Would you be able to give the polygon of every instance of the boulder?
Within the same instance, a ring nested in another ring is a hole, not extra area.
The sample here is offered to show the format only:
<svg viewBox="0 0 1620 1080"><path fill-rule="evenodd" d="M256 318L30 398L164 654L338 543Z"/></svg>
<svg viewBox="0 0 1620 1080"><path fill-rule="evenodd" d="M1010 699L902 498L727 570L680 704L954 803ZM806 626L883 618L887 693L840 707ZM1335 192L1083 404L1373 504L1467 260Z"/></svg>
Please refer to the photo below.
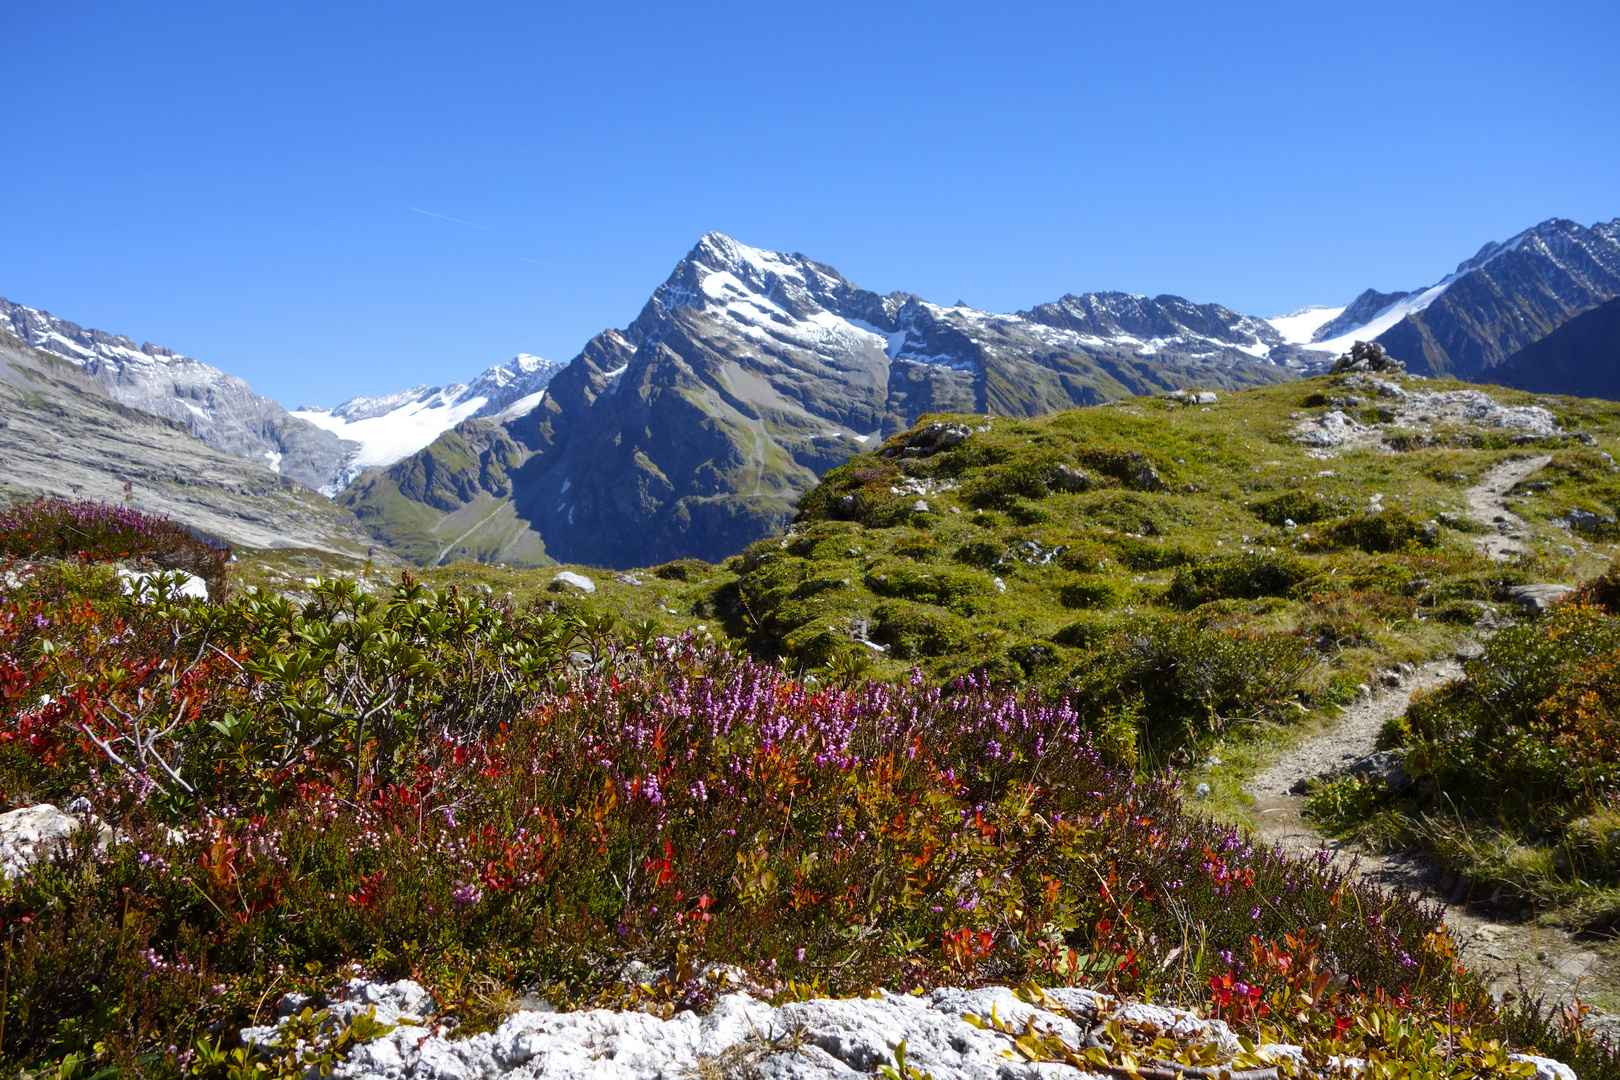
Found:
<svg viewBox="0 0 1620 1080"><path fill-rule="evenodd" d="M1165 485L1160 475L1152 465L1144 463L1133 475L1133 486L1139 490L1148 491L1158 491L1163 489Z"/></svg>
<svg viewBox="0 0 1620 1080"><path fill-rule="evenodd" d="M900 449L901 456L908 458L928 457L942 450L960 445L968 440L974 432L966 424L937 422L925 427L909 437L905 446Z"/></svg>
<svg viewBox="0 0 1620 1080"><path fill-rule="evenodd" d="M1054 487L1066 492L1082 492L1090 490L1095 484L1093 477L1083 469L1065 464L1059 464L1054 468L1051 482Z"/></svg>
<svg viewBox="0 0 1620 1080"><path fill-rule="evenodd" d="M594 593L596 586L593 580L585 575L570 571L563 571L556 574L552 579L553 583L570 586L586 594Z"/></svg>
<svg viewBox="0 0 1620 1080"><path fill-rule="evenodd" d="M1510 596L1528 615L1537 616L1546 614L1568 594L1576 590L1574 586L1558 584L1532 584L1514 587L1508 590Z"/></svg>
<svg viewBox="0 0 1620 1080"><path fill-rule="evenodd" d="M1554 519L1554 524L1561 524L1573 531L1582 532L1597 532L1616 523L1614 518L1577 508L1569 510L1559 519Z"/></svg>
<svg viewBox="0 0 1620 1080"><path fill-rule="evenodd" d="M67 813L48 803L27 806L0 815L0 872L8 879L19 877L33 864L61 849L87 822L98 832L98 845L105 846L111 839L111 831L100 819L88 814L88 804L79 799L70 809L80 810L79 814Z"/></svg>
<svg viewBox="0 0 1620 1080"><path fill-rule="evenodd" d="M1405 769L1401 755L1394 751L1385 750L1369 755L1355 762L1348 767L1347 772L1364 779L1382 782L1392 790L1397 792L1404 791L1411 787L1413 781Z"/></svg>

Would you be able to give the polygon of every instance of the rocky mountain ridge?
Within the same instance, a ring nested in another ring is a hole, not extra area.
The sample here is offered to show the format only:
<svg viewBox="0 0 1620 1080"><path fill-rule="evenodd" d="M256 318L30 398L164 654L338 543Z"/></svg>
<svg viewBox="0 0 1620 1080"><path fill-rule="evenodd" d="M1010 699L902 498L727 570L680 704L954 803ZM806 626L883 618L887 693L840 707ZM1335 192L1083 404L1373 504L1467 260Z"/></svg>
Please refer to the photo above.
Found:
<svg viewBox="0 0 1620 1080"><path fill-rule="evenodd" d="M1547 336L1570 319L1620 295L1620 222L1619 218L1585 227L1566 219L1549 219L1503 242L1490 242L1439 282L1421 290L1384 293L1368 289L1297 345L1337 353L1347 350L1356 339L1375 340L1415 373L1480 381L1520 350Z"/></svg>
<svg viewBox="0 0 1620 1080"><path fill-rule="evenodd" d="M548 381L563 365L523 353L486 370L470 383L419 387L383 397L356 397L331 410L307 406L291 413L273 399L254 393L244 380L167 348L94 329L0 298L0 332L79 367L123 404L179 422L213 449L258 461L274 472L333 497L365 468L387 465L428 444L441 432L470 417L491 416L533 408Z"/></svg>
<svg viewBox="0 0 1620 1080"><path fill-rule="evenodd" d="M356 447L291 415L274 400L254 393L245 381L174 351L147 343L137 346L132 339L89 328L0 298L0 330L28 345L66 361L81 369L120 403L179 422L204 443L220 451L260 462L274 472L314 488L326 487L345 466Z"/></svg>
<svg viewBox="0 0 1620 1080"><path fill-rule="evenodd" d="M0 331L0 501L45 495L129 503L138 509L164 515L240 545L268 548L308 548L362 558L373 543L350 514L287 475L279 475L243 456L218 450L197 439L187 423L124 404L90 371Z"/></svg>

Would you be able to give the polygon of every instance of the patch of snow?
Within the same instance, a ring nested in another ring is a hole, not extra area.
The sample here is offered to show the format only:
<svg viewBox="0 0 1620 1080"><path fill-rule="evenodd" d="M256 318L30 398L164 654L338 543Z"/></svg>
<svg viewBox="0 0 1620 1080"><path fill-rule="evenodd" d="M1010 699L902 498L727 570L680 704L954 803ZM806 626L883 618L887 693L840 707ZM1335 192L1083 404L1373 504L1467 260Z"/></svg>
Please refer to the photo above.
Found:
<svg viewBox="0 0 1620 1080"><path fill-rule="evenodd" d="M891 332L883 330L866 322L855 319L850 319L846 322L855 328L884 340L885 344L885 353L891 359L895 359L904 347L906 342L907 332L903 329Z"/></svg>
<svg viewBox="0 0 1620 1080"><path fill-rule="evenodd" d="M264 456L271 471L279 473L279 465L284 456L281 452L273 451L264 451Z"/></svg>
<svg viewBox="0 0 1620 1080"><path fill-rule="evenodd" d="M302 409L291 414L348 440L359 442L360 448L351 464L362 469L389 465L431 444L438 436L479 411L488 399L478 396L452 403L435 394L424 400L411 401L383 413L352 421L345 418L336 410Z"/></svg>
<svg viewBox="0 0 1620 1080"><path fill-rule="evenodd" d="M1314 305L1287 314L1264 320L1280 333L1286 343L1315 348L1310 339L1318 329L1338 316L1345 310L1345 306L1329 307Z"/></svg>
<svg viewBox="0 0 1620 1080"><path fill-rule="evenodd" d="M1425 309L1442 295L1456 279L1457 275L1450 275L1430 288L1397 301L1377 313L1371 320L1338 337L1311 344L1309 348L1335 353L1347 352L1356 341L1370 341L1397 324L1408 315Z"/></svg>
<svg viewBox="0 0 1620 1080"><path fill-rule="evenodd" d="M499 420L515 419L526 415L534 410L544 398L546 391L541 390L518 399L501 411L495 418Z"/></svg>

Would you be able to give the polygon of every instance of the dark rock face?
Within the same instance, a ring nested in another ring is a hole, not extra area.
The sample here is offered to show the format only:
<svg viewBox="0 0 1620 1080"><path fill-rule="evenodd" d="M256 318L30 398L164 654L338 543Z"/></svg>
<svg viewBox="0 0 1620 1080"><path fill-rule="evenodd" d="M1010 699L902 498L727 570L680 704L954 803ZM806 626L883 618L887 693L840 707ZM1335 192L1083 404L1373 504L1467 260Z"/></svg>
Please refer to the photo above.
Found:
<svg viewBox="0 0 1620 1080"><path fill-rule="evenodd" d="M1545 337L1522 348L1483 376L1490 382L1528 391L1620 400L1620 298L1616 298L1569 320Z"/></svg>
<svg viewBox="0 0 1620 1080"><path fill-rule="evenodd" d="M1473 258L1460 265L1444 289L1425 309L1411 313L1375 339L1392 355L1405 362L1412 372L1478 381L1512 355L1551 334L1567 321L1620 295L1620 219L1585 228L1572 221L1552 219L1501 244L1488 244Z"/></svg>
<svg viewBox="0 0 1620 1080"><path fill-rule="evenodd" d="M871 293L807 257L762 251L710 233L683 259L628 328L600 333L550 384L538 407L504 426L528 456L510 472L513 513L542 539L547 558L613 567L648 565L685 557L717 561L787 524L796 500L826 471L931 411L1025 416L1183 386L1231 388L1282 379L1323 358L1289 347L1270 325L1213 305L1111 294L1071 297L1015 316L933 305L905 293ZM363 519L381 492L348 502ZM402 519L418 512L399 505L378 516Z"/></svg>

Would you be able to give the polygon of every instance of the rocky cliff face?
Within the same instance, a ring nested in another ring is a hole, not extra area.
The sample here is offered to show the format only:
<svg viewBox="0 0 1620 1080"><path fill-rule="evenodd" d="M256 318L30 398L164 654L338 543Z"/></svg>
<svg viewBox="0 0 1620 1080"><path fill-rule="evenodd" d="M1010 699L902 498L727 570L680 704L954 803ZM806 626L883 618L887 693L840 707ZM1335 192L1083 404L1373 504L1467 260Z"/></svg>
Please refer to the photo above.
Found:
<svg viewBox="0 0 1620 1080"><path fill-rule="evenodd" d="M1460 266L1446 289L1421 311L1412 313L1377 338L1391 354L1405 361L1412 371L1476 380L1518 350L1547 335L1569 319L1620 294L1620 219L1586 229L1568 220L1547 221L1501 245L1487 245L1476 257Z"/></svg>
<svg viewBox="0 0 1620 1080"><path fill-rule="evenodd" d="M194 437L188 424L122 404L94 373L0 332L0 497L15 499L48 495L118 501L128 498L139 509L165 515L238 544L259 547L303 547L363 557L372 542L349 513L302 484L243 457L217 450Z"/></svg>
<svg viewBox="0 0 1620 1080"><path fill-rule="evenodd" d="M905 293L878 295L809 258L753 249L720 234L709 234L680 262L629 328L603 332L554 378L533 411L501 422L526 457L503 473L510 479L512 513L541 539L523 541L524 556L612 566L646 565L682 556L721 558L785 524L799 494L856 451L934 411L1028 415L1178 386L1232 387L1285 378L1328 359L1290 345L1268 324L1219 307L1169 297L1087 294L1011 315L935 305ZM391 469L386 480L361 479L345 501L382 536L425 530L439 538L455 531L424 516L436 504L407 494ZM399 472L427 471L426 458L472 463L447 437ZM453 512L465 519L483 498L500 499L482 485ZM460 440L487 437L457 429Z"/></svg>
<svg viewBox="0 0 1620 1080"><path fill-rule="evenodd" d="M0 298L0 330L35 348L61 358L81 369L120 403L179 422L206 445L229 454L257 460L274 472L313 488L329 485L358 447L289 414L278 402L252 392L246 382L201 362L149 343L138 346L129 338L81 326Z"/></svg>

